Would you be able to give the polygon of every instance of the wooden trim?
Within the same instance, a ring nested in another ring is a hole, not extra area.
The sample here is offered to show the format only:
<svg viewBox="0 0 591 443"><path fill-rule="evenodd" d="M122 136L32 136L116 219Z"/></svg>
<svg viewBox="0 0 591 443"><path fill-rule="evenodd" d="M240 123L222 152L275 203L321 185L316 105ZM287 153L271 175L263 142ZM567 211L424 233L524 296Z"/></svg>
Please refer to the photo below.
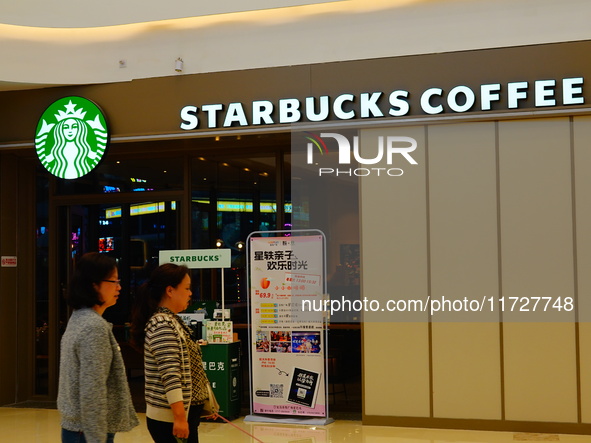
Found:
<svg viewBox="0 0 591 443"><path fill-rule="evenodd" d="M18 375L18 352L17 346L18 340L17 325L18 275L22 267L26 263L23 258L19 257L19 267L6 267L0 268L0 294L2 294L2 310L0 310L0 352L3 362L0 375L0 404L9 404L16 401L16 389L15 385ZM8 256L18 256L18 237L18 188L17 184L18 178L18 157L9 154L0 156L0 209L2 216L0 220L0 243L2 247L2 254Z"/></svg>
<svg viewBox="0 0 591 443"><path fill-rule="evenodd" d="M426 253L427 257L426 264L427 291L428 299L431 299L432 291L432 272L431 241L431 211L430 174L429 151L429 126L425 125L423 128L425 144L425 210L426 224L425 228L426 244ZM429 320L427 324L428 356L429 398L429 413L430 417L434 417L434 380L433 333L433 324L431 311L428 315Z"/></svg>
<svg viewBox="0 0 591 443"><path fill-rule="evenodd" d="M18 239L17 248L17 253L19 260L19 266L17 274L17 326L18 330L17 337L17 361L16 402L24 401L30 398L33 394L35 379L35 298L36 242L33 234L36 229L36 218L35 213L31 216L29 209L35 207L36 173L34 163L30 161L19 159L18 170L18 212L17 216L18 226L16 234Z"/></svg>
<svg viewBox="0 0 591 443"><path fill-rule="evenodd" d="M498 296L499 298L503 296L502 251L501 211L500 167L500 155L499 132L499 121L494 121L495 153L495 178L496 200L497 246L497 260ZM505 385L505 365L504 342L504 334L503 311L499 308L499 363L500 385L501 409L501 419L505 420L506 416Z"/></svg>
<svg viewBox="0 0 591 443"><path fill-rule="evenodd" d="M529 432L591 435L591 424L583 423L536 422L499 420L462 419L417 417L400 417L378 416L370 416L363 414L362 421L362 425L382 426L450 429L498 431L511 432Z"/></svg>
<svg viewBox="0 0 591 443"><path fill-rule="evenodd" d="M578 422L582 421L582 397L581 364L581 349L580 330L579 323L580 319L579 314L579 293L578 260L577 219L576 184L575 151L574 117L570 116L569 121L570 150L571 166L571 186L572 228L573 260L573 284L575 305L575 351L576 373L577 405L577 412Z"/></svg>
<svg viewBox="0 0 591 443"><path fill-rule="evenodd" d="M48 365L48 398L54 401L57 397L57 388L59 357L59 318L58 299L60 295L58 284L59 280L58 275L58 259L53 259L48 261L48 298L49 302L48 313L48 324L49 328L48 345L49 360ZM58 206L50 196L48 204L49 247L49 257L58 257ZM49 196L53 195L55 191L55 179L50 179L49 184Z"/></svg>

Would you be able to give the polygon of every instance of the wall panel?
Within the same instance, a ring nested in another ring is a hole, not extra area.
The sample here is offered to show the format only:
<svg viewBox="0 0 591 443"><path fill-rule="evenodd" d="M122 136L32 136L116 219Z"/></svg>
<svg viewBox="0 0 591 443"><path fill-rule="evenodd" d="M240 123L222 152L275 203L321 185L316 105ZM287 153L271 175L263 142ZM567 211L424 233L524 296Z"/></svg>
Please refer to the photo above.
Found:
<svg viewBox="0 0 591 443"><path fill-rule="evenodd" d="M360 142L362 154L365 146L375 151L378 136L399 135L414 137L418 143L418 148L412 155L419 165L410 165L400 156L396 156L393 167L404 168L404 175L400 177L377 176L363 177L360 185L361 245L362 263L368 264L362 267L362 296L384 303L392 299L413 299L426 300L428 293L426 222L426 180L424 127L361 131ZM427 317L425 313L414 315L403 313L377 313L373 315L366 313L364 320L364 360L363 373L365 405L364 415L429 417L430 413L429 345ZM385 163L374 167L389 167Z"/></svg>
<svg viewBox="0 0 591 443"><path fill-rule="evenodd" d="M495 132L495 123L466 124L430 126L429 131L429 171L431 295L434 300L496 299L499 291L497 228L497 202ZM435 315L433 327L433 408L435 417L450 418L500 419L502 414L501 401L501 379L499 315L491 310L487 308L480 312L457 312Z"/></svg>
<svg viewBox="0 0 591 443"><path fill-rule="evenodd" d="M571 177L570 127L568 118L499 122L499 150L502 292L503 297L574 297L573 233ZM528 323L539 317L531 313L510 313L505 310L504 341L505 408L507 420L577 422L577 384L575 330L574 323ZM574 313L559 318L563 320L574 320Z"/></svg>
<svg viewBox="0 0 591 443"><path fill-rule="evenodd" d="M432 126L423 140L420 128L362 131L362 142L383 134L415 136L427 155L417 149L419 168L405 168L405 181L385 182L370 177L362 178L360 192L364 296L374 299L420 299L425 296L455 299L477 295L505 297L505 311L479 322L477 317L451 318L429 325L418 315L394 316L390 322L375 323L368 315L364 324L364 416L376 423L411 424L446 426L447 422L492 429L569 429L574 423L591 423L591 328L587 322L591 316L591 277L587 276L591 261L591 178L591 154L587 153L591 134L591 117L569 117ZM510 312L511 297L579 297L582 324L575 324L575 311L546 316L530 312Z"/></svg>

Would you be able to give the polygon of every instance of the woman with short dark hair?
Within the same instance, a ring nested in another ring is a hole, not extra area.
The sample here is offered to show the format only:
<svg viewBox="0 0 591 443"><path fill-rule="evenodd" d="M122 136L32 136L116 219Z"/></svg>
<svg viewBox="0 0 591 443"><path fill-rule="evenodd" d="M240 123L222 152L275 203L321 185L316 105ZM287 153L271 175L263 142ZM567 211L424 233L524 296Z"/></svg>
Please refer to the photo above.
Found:
<svg viewBox="0 0 591 443"><path fill-rule="evenodd" d="M121 287L116 263L112 258L92 251L82 256L76 264L67 295L67 303L74 309L61 342L60 374L59 378L58 407L61 416L62 436L62 443L113 443L115 433L128 431L139 424L132 402L124 365L120 350L112 331L112 325L101 317L106 309L116 304Z"/></svg>
<svg viewBox="0 0 591 443"><path fill-rule="evenodd" d="M200 345L192 339L191 332L183 321L177 314L187 308L192 296L190 274L187 267L168 263L160 266L153 272L149 280L140 288L132 322L132 336L136 346L143 344L144 352L146 411L148 429L155 443L174 443L183 438L189 443L197 443L199 422L204 403L208 396L207 377L203 368Z"/></svg>

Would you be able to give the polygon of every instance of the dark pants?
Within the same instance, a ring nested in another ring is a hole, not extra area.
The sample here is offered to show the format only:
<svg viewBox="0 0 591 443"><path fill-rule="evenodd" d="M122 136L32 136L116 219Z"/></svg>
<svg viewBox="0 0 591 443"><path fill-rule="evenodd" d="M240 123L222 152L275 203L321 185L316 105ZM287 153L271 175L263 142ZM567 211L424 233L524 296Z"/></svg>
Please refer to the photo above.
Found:
<svg viewBox="0 0 591 443"><path fill-rule="evenodd" d="M70 431L62 428L62 433L61 438L62 443L87 443L83 432L77 431ZM105 443L114 443L114 434L107 434L105 438Z"/></svg>
<svg viewBox="0 0 591 443"><path fill-rule="evenodd" d="M147 418L147 425L149 432L155 443L177 443L176 439L173 435L173 423L164 422L151 419L152 418ZM198 429L200 422L200 416L203 409L203 405L191 405L189 412L188 422L189 426L189 436L187 442L190 443L198 443Z"/></svg>

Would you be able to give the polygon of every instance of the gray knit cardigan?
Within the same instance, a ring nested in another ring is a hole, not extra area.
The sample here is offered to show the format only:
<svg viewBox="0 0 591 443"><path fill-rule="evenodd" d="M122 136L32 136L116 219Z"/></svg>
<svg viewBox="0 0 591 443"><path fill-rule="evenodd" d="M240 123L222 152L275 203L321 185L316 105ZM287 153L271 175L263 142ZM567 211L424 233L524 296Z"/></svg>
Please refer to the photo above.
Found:
<svg viewBox="0 0 591 443"><path fill-rule="evenodd" d="M61 352L58 399L57 403L61 416L61 427L71 431L83 431L88 443L104 443L108 433L129 431L139 424L133 405L121 352L112 332L112 325L91 308L82 308L73 312L61 341Z"/></svg>

